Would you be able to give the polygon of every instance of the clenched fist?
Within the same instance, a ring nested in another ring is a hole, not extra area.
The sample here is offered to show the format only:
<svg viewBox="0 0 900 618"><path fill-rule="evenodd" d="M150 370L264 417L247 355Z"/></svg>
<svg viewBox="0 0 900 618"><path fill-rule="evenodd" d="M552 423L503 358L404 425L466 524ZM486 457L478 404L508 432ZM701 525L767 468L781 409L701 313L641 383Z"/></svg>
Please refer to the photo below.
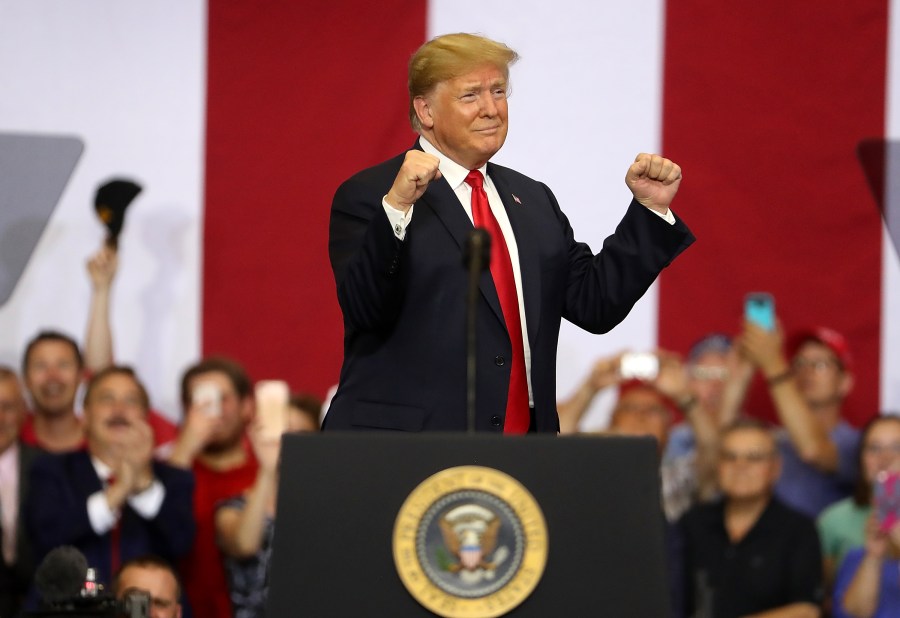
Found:
<svg viewBox="0 0 900 618"><path fill-rule="evenodd" d="M682 177L680 166L670 160L655 154L640 153L628 170L625 178L626 184L634 196L635 200L646 207L662 214L666 213L679 187Z"/></svg>
<svg viewBox="0 0 900 618"><path fill-rule="evenodd" d="M417 150L411 150L406 153L404 161L392 186L385 198L386 202L392 207L405 213L423 194L432 180L441 178L441 174L438 168L439 160L436 156Z"/></svg>

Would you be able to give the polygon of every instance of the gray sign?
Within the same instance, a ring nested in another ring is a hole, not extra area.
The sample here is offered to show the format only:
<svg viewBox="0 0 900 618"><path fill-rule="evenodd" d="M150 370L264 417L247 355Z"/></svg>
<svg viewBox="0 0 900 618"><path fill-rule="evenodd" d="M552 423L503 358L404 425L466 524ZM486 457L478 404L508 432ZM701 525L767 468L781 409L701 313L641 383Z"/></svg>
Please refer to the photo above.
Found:
<svg viewBox="0 0 900 618"><path fill-rule="evenodd" d="M52 214L84 148L83 140L70 136L37 135L20 133L0 133L0 306L4 305L12 294Z"/></svg>

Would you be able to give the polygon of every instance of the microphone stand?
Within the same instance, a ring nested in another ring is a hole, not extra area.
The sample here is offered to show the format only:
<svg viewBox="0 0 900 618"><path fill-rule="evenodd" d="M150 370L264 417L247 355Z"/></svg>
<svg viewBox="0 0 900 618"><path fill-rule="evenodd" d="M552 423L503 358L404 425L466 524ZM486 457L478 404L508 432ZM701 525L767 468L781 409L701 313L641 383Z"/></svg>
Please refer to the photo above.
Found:
<svg viewBox="0 0 900 618"><path fill-rule="evenodd" d="M482 228L476 228L468 234L463 251L463 260L468 272L467 307L467 366L466 370L467 420L467 433L475 434L476 404L476 326L477 304L479 293L478 286L481 272L488 268L490 261L490 251L491 241L490 234Z"/></svg>

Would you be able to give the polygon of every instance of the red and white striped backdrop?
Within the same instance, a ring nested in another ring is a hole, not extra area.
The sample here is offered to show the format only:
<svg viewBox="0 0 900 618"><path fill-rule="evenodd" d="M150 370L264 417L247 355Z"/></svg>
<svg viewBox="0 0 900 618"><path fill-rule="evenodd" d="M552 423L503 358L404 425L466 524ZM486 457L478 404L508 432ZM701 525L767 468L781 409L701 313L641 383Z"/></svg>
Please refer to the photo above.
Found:
<svg viewBox="0 0 900 618"><path fill-rule="evenodd" d="M858 421L880 408L900 408L900 274L897 253L888 242L854 150L861 139L900 136L897 5L886 0L720 3L698 0L617 2L559 1L387 0L378 3L275 0L264 3L176 0L124 4L113 0L3 0L0 5L0 131L80 135L86 150L11 300L0 309L0 361L17 364L22 345L39 327L54 326L82 335L89 291L83 263L103 236L90 211L95 186L111 175L132 175L147 187L129 214L113 303L118 358L140 368L160 408L177 417L176 386L180 372L201 353L227 353L244 361L255 378L286 377L294 387L323 393L337 378L341 355L341 323L326 252L329 199L341 179L406 147L415 139L406 122L405 65L410 53L430 35L455 31L481 32L517 48L523 59L512 69L511 136L496 160L545 181L555 190L579 237L597 248L614 226L629 199L622 180L627 163L639 151L661 151L684 166L685 180L674 208L695 230L699 242L670 268L624 323L611 334L595 338L565 324L560 345L559 391L566 394L596 357L622 349L661 346L680 351L708 330L736 331L745 291L771 290L784 325L827 324L847 334L853 345L859 371L849 414ZM599 409L587 423L602 423Z"/></svg>

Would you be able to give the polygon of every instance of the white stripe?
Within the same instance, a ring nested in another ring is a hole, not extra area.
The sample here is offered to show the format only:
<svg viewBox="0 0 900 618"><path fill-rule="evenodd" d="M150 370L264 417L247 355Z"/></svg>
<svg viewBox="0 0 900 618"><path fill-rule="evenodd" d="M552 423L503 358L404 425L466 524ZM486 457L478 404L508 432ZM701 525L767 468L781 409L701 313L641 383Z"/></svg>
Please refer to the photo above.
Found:
<svg viewBox="0 0 900 618"><path fill-rule="evenodd" d="M113 175L135 177L145 188L130 210L120 245L120 267L114 291L113 325L118 361L135 365L147 383L158 407L173 416L178 412L176 389L181 370L198 356L199 344L199 279L205 99L206 3L201 0L161 0L127 4L119 1L17 0L0 4L0 131L77 134L85 141L85 152L12 298L0 310L0 361L17 366L24 342L42 328L55 327L83 339L89 293L85 261L100 245L104 234L92 211L95 187Z"/></svg>
<svg viewBox="0 0 900 618"><path fill-rule="evenodd" d="M883 235L882 265L881 360L880 405L882 410L900 411L900 260L897 255L900 248L894 247L886 231ZM892 0L890 4L887 78L886 125L886 139L900 141L900 0ZM885 198L887 204L891 205L895 216L900 216L900 177L887 172L886 177ZM900 170L900 161L885 161L887 170Z"/></svg>
<svg viewBox="0 0 900 618"><path fill-rule="evenodd" d="M626 170L638 152L658 152L660 147L663 3L659 0L612 3L566 0L551 2L504 0L485 2L474 0L430 0L428 12L428 37L451 32L477 32L508 44L522 56L511 72L510 131L506 145L494 160L547 183L555 193L578 238L597 251L623 215L631 195L623 183ZM656 347L658 298L655 286L638 304L625 321L610 333L598 338L564 322L560 338L557 379L559 396L563 398L575 389L597 359L629 347L641 350ZM609 401L599 400L585 419L584 428L605 426Z"/></svg>

